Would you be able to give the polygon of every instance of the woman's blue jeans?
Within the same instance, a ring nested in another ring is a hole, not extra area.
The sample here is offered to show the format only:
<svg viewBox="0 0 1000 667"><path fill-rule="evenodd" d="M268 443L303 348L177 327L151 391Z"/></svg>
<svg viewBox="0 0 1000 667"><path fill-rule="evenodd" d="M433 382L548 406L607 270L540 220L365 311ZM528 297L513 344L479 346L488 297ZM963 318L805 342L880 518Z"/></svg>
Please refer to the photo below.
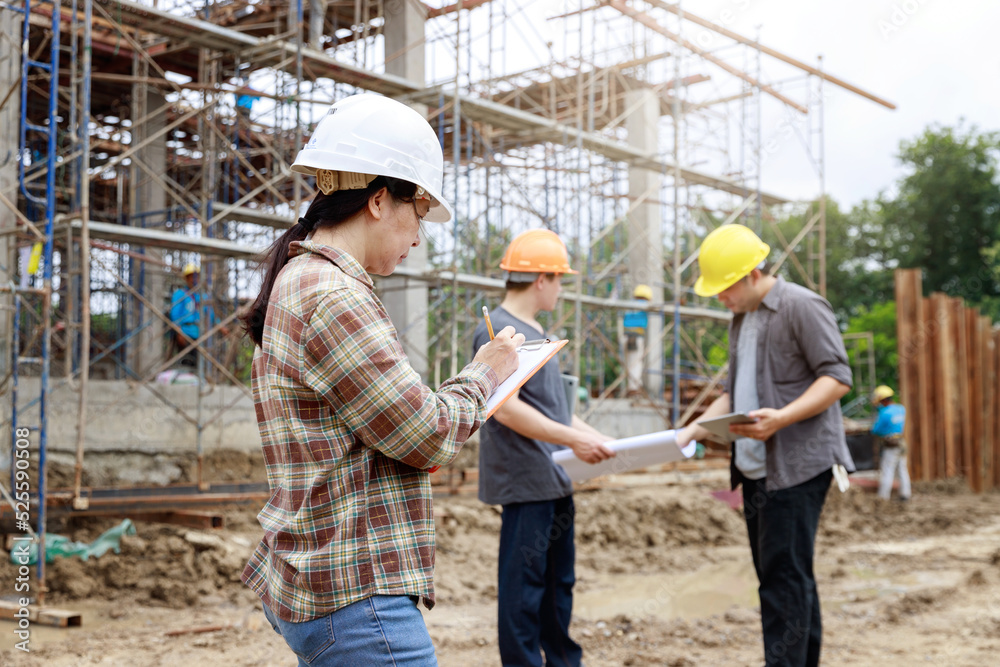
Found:
<svg viewBox="0 0 1000 667"><path fill-rule="evenodd" d="M299 666L330 666L361 665L376 667L401 665L419 667L436 667L437 663L435 652L415 596L385 596L377 595L351 604L325 616L308 621L295 623L279 619L265 604L264 612L275 631L279 633L299 659Z"/></svg>

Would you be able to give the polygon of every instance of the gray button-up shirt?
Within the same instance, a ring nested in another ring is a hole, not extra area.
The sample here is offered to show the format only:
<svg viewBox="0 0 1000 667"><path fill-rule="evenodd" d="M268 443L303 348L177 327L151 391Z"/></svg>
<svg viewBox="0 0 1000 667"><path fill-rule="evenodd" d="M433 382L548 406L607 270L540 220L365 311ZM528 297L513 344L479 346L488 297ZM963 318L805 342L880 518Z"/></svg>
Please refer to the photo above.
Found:
<svg viewBox="0 0 1000 667"><path fill-rule="evenodd" d="M852 386L852 375L838 326L830 302L806 288L790 283L779 277L758 308L759 330L757 345L757 385L760 407L780 409L798 398L821 376L828 376L847 386ZM803 483L840 463L853 472L854 466L846 442L839 402L834 402L826 411L777 431L767 442L766 475L768 490L784 489ZM733 397L738 363L738 341L744 314L736 314L731 321L729 335L730 373L727 390ZM731 466L733 489L741 482L740 472Z"/></svg>

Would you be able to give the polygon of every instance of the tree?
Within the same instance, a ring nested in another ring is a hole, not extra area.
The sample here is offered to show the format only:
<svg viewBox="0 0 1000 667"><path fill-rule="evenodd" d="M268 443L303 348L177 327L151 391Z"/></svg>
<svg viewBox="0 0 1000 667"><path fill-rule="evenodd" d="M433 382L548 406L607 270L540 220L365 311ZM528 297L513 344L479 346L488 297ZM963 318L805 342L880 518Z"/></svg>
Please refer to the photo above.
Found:
<svg viewBox="0 0 1000 667"><path fill-rule="evenodd" d="M891 266L894 262L885 241L880 202L865 202L845 213L834 200L826 198L827 254L827 297L842 324L846 324L850 318L877 304L893 298L894 287ZM775 222L784 239L793 239L818 208L815 202L806 212L793 214ZM811 253L815 253L815 235L811 234L801 241L793 251L802 266L810 266ZM766 224L761 237L772 246L772 261L782 248L778 235ZM781 270L787 279L800 284L805 283L792 261L786 261Z"/></svg>
<svg viewBox="0 0 1000 667"><path fill-rule="evenodd" d="M914 141L902 141L898 158L910 173L899 182L897 197L882 202L883 228L895 258L903 268L921 268L924 273L924 285L928 291L941 291L964 298L970 305L977 305L992 297L1000 296L1000 282L993 268L991 251L1000 243L1000 186L997 179L997 161L1000 156L1000 133L979 133L974 126L966 132L959 123L958 127L930 127Z"/></svg>
<svg viewBox="0 0 1000 667"><path fill-rule="evenodd" d="M874 384L885 384L898 389L898 354L896 304L894 300L867 307L862 307L859 313L849 320L846 333L860 333L871 332L873 337L875 372ZM853 358L855 354L867 352L863 345L848 351L852 368L857 368L862 360ZM848 402L857 396L856 391L854 389L843 399Z"/></svg>

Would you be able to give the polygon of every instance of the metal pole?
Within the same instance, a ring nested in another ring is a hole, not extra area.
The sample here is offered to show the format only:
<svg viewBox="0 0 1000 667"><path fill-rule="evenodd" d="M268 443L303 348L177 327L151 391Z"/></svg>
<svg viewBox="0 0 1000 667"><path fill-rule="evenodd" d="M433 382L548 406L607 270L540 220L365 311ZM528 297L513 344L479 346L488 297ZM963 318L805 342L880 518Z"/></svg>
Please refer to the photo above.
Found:
<svg viewBox="0 0 1000 667"><path fill-rule="evenodd" d="M55 178L58 111L58 69L60 53L60 25L61 9L59 0L53 2L52 39L50 57L50 69L47 172L46 177L46 228L43 255L45 264L43 276L42 315L43 334L42 339L42 367L40 380L41 390L39 409L39 452L38 493L39 497L38 520L39 547L38 554L38 605L44 605L45 589L45 574L46 488L47 407L48 403L51 342L52 261L53 251L53 230L56 205ZM27 14L24 22L30 22Z"/></svg>
<svg viewBox="0 0 1000 667"><path fill-rule="evenodd" d="M825 298L827 293L826 272L826 216L825 187L825 127L823 89L824 78L820 76L818 81L819 87L819 106L818 110L819 140L820 203L819 238L819 294ZM822 71L823 63L823 58L821 54L818 58L819 70Z"/></svg>
<svg viewBox="0 0 1000 667"><path fill-rule="evenodd" d="M81 211L80 253L81 273L80 281L81 303L81 335L80 380L73 507L77 509L86 509L89 501L81 495L81 487L85 434L90 357L90 262L89 211L90 201L89 152L90 148L89 128L91 97L92 15L92 0L84 0L83 74L80 117L81 129L81 145L84 164L80 193Z"/></svg>
<svg viewBox="0 0 1000 667"><path fill-rule="evenodd" d="M756 86L756 137L755 156L756 164L755 168L756 186L755 213L756 213L755 230L759 235L762 231L762 205L761 188L762 176L761 172L762 164L762 96L759 83ZM761 74L760 27L756 28L756 38L755 42L756 52L756 75L755 80L759 82Z"/></svg>
<svg viewBox="0 0 1000 667"><path fill-rule="evenodd" d="M301 88L303 77L303 50L302 35L304 27L303 10L303 0L296 0L296 70L295 93L295 144L294 149L299 150L303 144L303 137L301 117ZM296 219L300 214L303 181L301 174L295 173L293 177L293 202ZM322 25L322 18L319 24Z"/></svg>
<svg viewBox="0 0 1000 667"><path fill-rule="evenodd" d="M10 490L16 489L15 480L15 473L16 469L13 463L16 459L16 451L18 404L19 358L20 352L20 327L21 297L12 283L11 287L13 292L14 306L13 329L12 333L11 400L12 407L11 414L11 443Z"/></svg>
<svg viewBox="0 0 1000 667"><path fill-rule="evenodd" d="M680 312L681 290L681 264L683 260L680 250L680 187L681 181L680 158L680 124L683 118L679 99L683 89L681 82L683 49L679 49L674 61L675 83L672 107L674 143L673 150L674 169L673 198L674 219L673 232L673 271L674 275L673 288L674 309L673 316L673 332L672 369L673 373L672 392L672 424L677 429L680 416L680 334L681 321ZM682 35L684 15L678 2L678 34Z"/></svg>
<svg viewBox="0 0 1000 667"><path fill-rule="evenodd" d="M458 208L459 190L459 175L461 152L461 106L460 87L461 53L461 6L456 9L456 68L454 88L453 131L454 188L455 216L453 223L453 241L452 262L456 270L452 285L452 307L450 377L454 377L458 372L458 285L457 281L459 233Z"/></svg>

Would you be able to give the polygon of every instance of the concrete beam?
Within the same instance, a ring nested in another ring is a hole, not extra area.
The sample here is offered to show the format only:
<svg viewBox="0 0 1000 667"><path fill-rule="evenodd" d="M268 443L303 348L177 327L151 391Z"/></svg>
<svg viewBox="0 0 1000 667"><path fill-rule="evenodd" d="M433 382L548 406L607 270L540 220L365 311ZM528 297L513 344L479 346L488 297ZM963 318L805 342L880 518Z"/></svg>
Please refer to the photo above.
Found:
<svg viewBox="0 0 1000 667"><path fill-rule="evenodd" d="M429 378L428 324L427 320L428 290L426 282L397 275L379 281L382 302L394 324L411 365L426 382ZM422 88L425 80L425 29L427 8L423 3L409 2L385 3L385 22L383 33L385 41L386 69L389 74L403 78ZM422 273L428 268L427 242L412 249L402 266ZM426 116L426 109L421 105L416 109Z"/></svg>
<svg viewBox="0 0 1000 667"><path fill-rule="evenodd" d="M662 218L658 195L662 174L634 165L629 167L629 193L632 198L646 197L645 201L637 202L628 215L629 269L633 289L637 284L648 284L652 290L654 303L663 301L664 270L663 258ZM626 93L626 104L630 112L625 121L629 144L639 149L657 149L659 141L657 127L660 109L658 96L650 89L640 89ZM662 329L663 322L661 317L649 317L645 341L645 358L648 362L643 375L643 385L650 396L661 396L663 380L661 370L663 355Z"/></svg>

